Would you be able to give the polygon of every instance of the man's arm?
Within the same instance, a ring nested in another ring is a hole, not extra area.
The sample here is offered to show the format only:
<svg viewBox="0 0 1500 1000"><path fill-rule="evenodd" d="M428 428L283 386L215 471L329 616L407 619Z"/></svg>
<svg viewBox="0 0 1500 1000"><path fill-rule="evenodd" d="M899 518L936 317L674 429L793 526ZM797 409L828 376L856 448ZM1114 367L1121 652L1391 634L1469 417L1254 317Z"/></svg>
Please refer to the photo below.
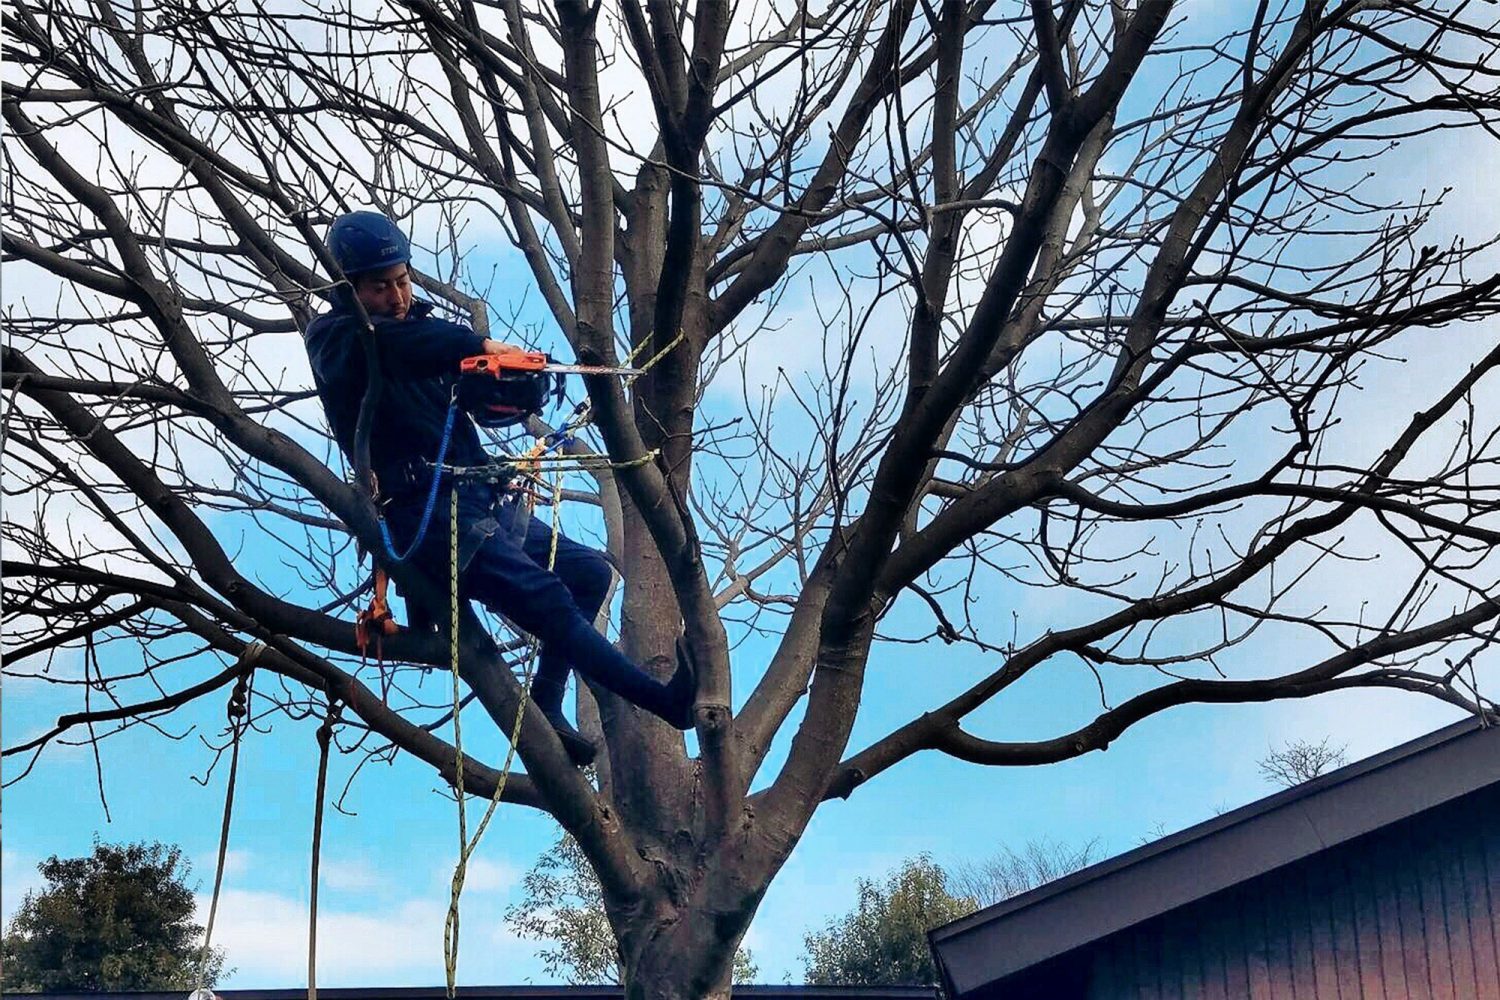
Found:
<svg viewBox="0 0 1500 1000"><path fill-rule="evenodd" d="M397 379L418 379L456 372L460 361L464 358L480 354L504 354L523 350L514 345L482 337L464 326L437 318L399 320L376 318L374 322L375 336L384 372L389 377Z"/></svg>

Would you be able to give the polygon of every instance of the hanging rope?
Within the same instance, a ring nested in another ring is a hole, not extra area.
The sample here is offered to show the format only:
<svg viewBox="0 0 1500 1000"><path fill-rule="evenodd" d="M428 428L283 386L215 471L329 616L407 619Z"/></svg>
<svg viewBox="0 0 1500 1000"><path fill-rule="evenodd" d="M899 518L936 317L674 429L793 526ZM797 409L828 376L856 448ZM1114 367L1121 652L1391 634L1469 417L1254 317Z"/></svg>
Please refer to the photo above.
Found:
<svg viewBox="0 0 1500 1000"><path fill-rule="evenodd" d="M453 610L450 626L450 646L454 699L455 786L458 802L460 852L451 884L450 901L444 936L447 995L450 1000L456 997L457 962L459 939L459 906L469 860L475 852L499 805L514 764L526 707L529 702L539 644L533 642L524 662L521 694L509 734L507 753L485 812L471 840L467 834L467 819L463 772L463 757L460 715L462 706L459 675L457 535L456 529L450 532L450 594ZM553 476L551 539L547 567L550 572L555 568L558 547L559 515L562 486L562 476ZM450 504L450 514L456 514L456 498Z"/></svg>
<svg viewBox="0 0 1500 1000"><path fill-rule="evenodd" d="M240 675L236 681L226 705L226 713L231 739L231 757L226 789L215 875L201 956L197 972L197 990L205 990L208 966L211 959L211 944L221 893L235 793L241 738L249 723L248 701L251 691L251 683L256 663L267 646L257 639L246 646L239 658Z"/></svg>
<svg viewBox="0 0 1500 1000"><path fill-rule="evenodd" d="M404 562L415 552L424 538L435 510L443 465L450 442L458 408L457 389L452 393L434 466L434 472L428 491L422 516L417 529L405 552L398 555L384 517L378 520L387 557L394 563Z"/></svg>
<svg viewBox="0 0 1500 1000"><path fill-rule="evenodd" d="M459 635L459 575L458 491L456 484L450 490L450 662L454 702L455 786L458 810L459 836L459 860L452 879L449 910L446 914L444 932L444 954L447 997L451 1000L456 996L456 979L459 933L459 897L466 865L467 827L464 782L464 759L461 736L460 644Z"/></svg>
<svg viewBox="0 0 1500 1000"><path fill-rule="evenodd" d="M501 773L484 815L469 846L465 859L475 851L501 800L508 777L512 769L526 705L529 699L539 647L538 643L533 643L524 666L522 694L511 729L507 754ZM555 477L552 504L552 529L547 567L549 571L554 570L558 546L559 511L561 494L561 477Z"/></svg>
<svg viewBox="0 0 1500 1000"><path fill-rule="evenodd" d="M308 1000L316 1000L316 963L319 875L324 804L329 755L332 733L340 712L340 706L337 700L330 697L327 713L316 734L320 754L317 781L311 853L309 929L308 936Z"/></svg>
<svg viewBox="0 0 1500 1000"><path fill-rule="evenodd" d="M459 908L468 863L497 810L516 758L518 741L531 689L539 643L532 643L524 664L521 694L510 731L507 752L494 791L472 840L468 836L461 726L461 691L459 625L459 546L457 484L468 470L443 467L441 453L434 468L432 494L444 472L451 475L449 556L450 566L450 658L454 706L455 788L458 808L459 854L451 884L450 901L444 929L444 950L447 998L456 998L460 919ZM627 462L614 462L606 455L553 455L548 453L565 445L589 418L592 410L586 401L579 404L561 428L540 439L527 453L510 464L538 476L544 462L552 475L552 531L547 570L554 570L558 547L559 519L563 474L568 471L597 468L624 469L651 463L658 453L655 449ZM685 338L681 332L639 369L643 374ZM631 353L626 365L644 348L644 342ZM486 468L471 471L487 475Z"/></svg>

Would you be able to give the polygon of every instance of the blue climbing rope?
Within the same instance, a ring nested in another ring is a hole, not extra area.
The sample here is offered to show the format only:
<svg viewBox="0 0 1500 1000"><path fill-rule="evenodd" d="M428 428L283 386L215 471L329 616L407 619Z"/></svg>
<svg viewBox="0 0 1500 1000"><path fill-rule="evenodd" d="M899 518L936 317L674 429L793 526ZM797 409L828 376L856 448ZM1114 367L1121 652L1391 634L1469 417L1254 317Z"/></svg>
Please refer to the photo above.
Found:
<svg viewBox="0 0 1500 1000"><path fill-rule="evenodd" d="M398 555L387 524L383 517L378 521L387 556L391 563L396 564L404 562L414 554L424 538L435 510L444 461L450 442L458 406L456 394L450 401L439 447L433 469L433 473L422 517L415 534L406 551Z"/></svg>

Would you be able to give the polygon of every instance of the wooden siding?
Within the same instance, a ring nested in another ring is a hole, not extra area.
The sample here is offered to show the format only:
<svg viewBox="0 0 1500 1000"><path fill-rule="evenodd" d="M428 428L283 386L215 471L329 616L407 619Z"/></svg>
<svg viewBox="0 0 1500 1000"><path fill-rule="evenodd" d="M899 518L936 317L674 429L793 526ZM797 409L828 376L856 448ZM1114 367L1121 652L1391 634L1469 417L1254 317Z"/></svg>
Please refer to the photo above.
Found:
<svg viewBox="0 0 1500 1000"><path fill-rule="evenodd" d="M1207 997L1307 1000L1500 1000L1500 789L1490 789L1274 872L1115 936L1098 946L1086 996L1091 1000L1160 1000Z"/></svg>
<svg viewBox="0 0 1500 1000"><path fill-rule="evenodd" d="M982 994L989 1000L1303 1000L1500 1000L1500 787L1491 787L1190 904L1037 967Z"/></svg>

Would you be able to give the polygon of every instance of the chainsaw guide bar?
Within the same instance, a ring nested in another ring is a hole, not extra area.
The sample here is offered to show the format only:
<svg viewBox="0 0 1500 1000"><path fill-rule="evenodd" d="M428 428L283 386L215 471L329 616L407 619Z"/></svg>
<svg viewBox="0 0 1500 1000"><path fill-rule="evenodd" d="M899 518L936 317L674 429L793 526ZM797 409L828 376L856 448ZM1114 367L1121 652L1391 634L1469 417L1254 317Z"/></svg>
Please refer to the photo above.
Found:
<svg viewBox="0 0 1500 1000"><path fill-rule="evenodd" d="M487 354L465 358L461 363L461 371L465 373L486 374L498 377L510 374L536 372L547 373L630 377L642 374L642 369L620 366L596 366L553 362L544 352L514 352L503 354Z"/></svg>

